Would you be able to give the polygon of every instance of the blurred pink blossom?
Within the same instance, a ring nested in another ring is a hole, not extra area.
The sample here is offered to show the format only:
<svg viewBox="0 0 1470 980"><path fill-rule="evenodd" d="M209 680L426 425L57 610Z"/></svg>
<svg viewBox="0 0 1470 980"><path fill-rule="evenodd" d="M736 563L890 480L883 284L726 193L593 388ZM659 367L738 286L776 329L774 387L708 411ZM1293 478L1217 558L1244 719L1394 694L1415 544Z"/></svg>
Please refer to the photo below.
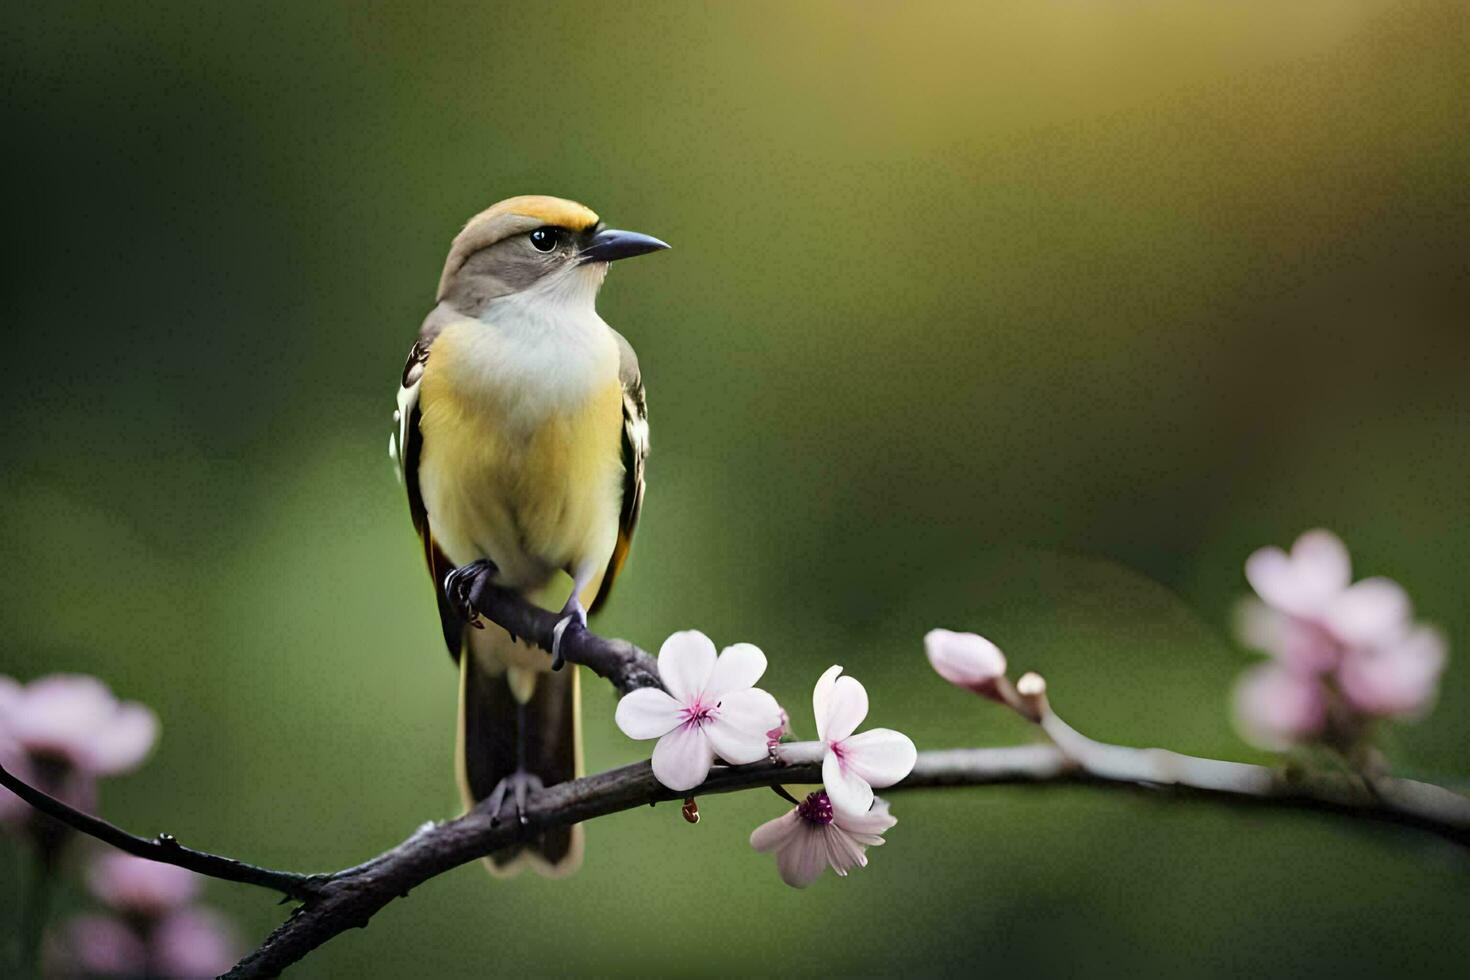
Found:
<svg viewBox="0 0 1470 980"><path fill-rule="evenodd" d="M846 876L850 868L867 866L866 848L883 844L882 834L898 822L890 815L887 802L876 798L871 809L859 815L846 815L835 809L826 793L819 791L809 795L802 803L784 815L760 826L751 834L750 843L759 852L776 854L778 871L783 881L796 888L803 888L813 883L828 866L840 876Z"/></svg>
<svg viewBox="0 0 1470 980"><path fill-rule="evenodd" d="M241 955L241 947L234 929L224 917L212 909L200 906L191 906L171 912L155 925L151 938L151 965L157 975L168 978L215 977L228 971Z"/></svg>
<svg viewBox="0 0 1470 980"><path fill-rule="evenodd" d="M197 897L202 883L198 875L183 868L142 858L119 851L109 851L99 856L89 868L87 878L88 889L100 901L114 911L134 916L155 918L189 903Z"/></svg>
<svg viewBox="0 0 1470 980"><path fill-rule="evenodd" d="M149 956L146 942L135 930L118 918L103 914L87 914L73 917L62 929L49 960L47 973L62 976L143 976L147 973Z"/></svg>
<svg viewBox="0 0 1470 980"><path fill-rule="evenodd" d="M1246 739L1262 748L1280 750L1320 733L1327 720L1326 692L1317 677L1292 672L1276 664L1262 664L1248 670L1236 684L1234 699L1237 726Z"/></svg>
<svg viewBox="0 0 1470 980"><path fill-rule="evenodd" d="M0 676L0 764L19 778L78 809L93 810L96 800L96 777L120 774L137 767L150 751L157 736L158 723L153 711L135 702L119 702L101 681L86 675L55 674L21 685L11 678ZM0 789L0 821L25 824L40 833L28 806L8 790ZM58 827L46 828L49 837Z"/></svg>
<svg viewBox="0 0 1470 980"><path fill-rule="evenodd" d="M1261 600L1244 603L1237 624L1243 642L1272 655L1294 670L1325 671L1336 669L1349 647L1389 641L1409 630L1412 611L1408 596L1396 582L1378 576L1351 584L1351 562L1345 545L1330 531L1316 529L1300 535L1289 554L1274 546L1258 549L1246 561L1246 577Z"/></svg>
<svg viewBox="0 0 1470 980"><path fill-rule="evenodd" d="M1341 661L1342 646L1325 628L1312 621L1299 618L1281 611L1256 598L1247 598L1238 605L1236 617L1236 633L1241 642L1248 647L1270 655L1296 672L1315 673L1331 670Z"/></svg>
<svg viewBox="0 0 1470 980"><path fill-rule="evenodd" d="M1240 679L1235 692L1236 721L1245 738L1266 748L1283 749L1297 743L1320 740L1347 749L1363 737L1365 717L1419 717L1431 707L1446 657L1446 642L1436 630L1414 623L1412 605L1405 589L1389 579L1375 576L1352 583L1348 550L1334 534L1318 529L1300 535L1289 554L1272 546L1255 551L1246 562L1246 577L1259 597L1241 603L1236 630L1244 643L1273 657L1274 665L1254 668Z"/></svg>
<svg viewBox="0 0 1470 980"><path fill-rule="evenodd" d="M217 976L227 971L238 960L241 949L237 935L229 922L212 909L198 906L179 908L158 919L128 919L106 914L85 914L74 917L54 935L48 957L48 975L67 977L155 977L185 980Z"/></svg>
<svg viewBox="0 0 1470 980"><path fill-rule="evenodd" d="M955 632L944 629L933 629L924 636L925 652L935 671L952 684L990 698L998 698L997 681L1006 674L1007 664L1004 654L990 641L974 633Z"/></svg>
<svg viewBox="0 0 1470 980"><path fill-rule="evenodd" d="M1351 566L1347 549L1339 538L1329 531L1318 529L1303 533L1293 545L1290 554L1275 546L1263 547L1249 556L1245 568L1246 578L1259 596L1273 608L1303 618L1316 618L1351 582Z"/></svg>
<svg viewBox="0 0 1470 980"><path fill-rule="evenodd" d="M1360 712L1370 716L1417 718L1428 712L1436 696L1439 678L1446 660L1446 643L1442 634L1430 627L1420 626L1392 643L1351 651L1338 674L1341 690L1349 704Z"/></svg>
<svg viewBox="0 0 1470 980"><path fill-rule="evenodd" d="M8 693L0 697L0 731L31 756L56 760L96 776L116 775L137 768L151 750L158 733L158 720L152 711L138 702L119 702L99 679L87 675L55 674L36 679L22 688L6 677Z"/></svg>

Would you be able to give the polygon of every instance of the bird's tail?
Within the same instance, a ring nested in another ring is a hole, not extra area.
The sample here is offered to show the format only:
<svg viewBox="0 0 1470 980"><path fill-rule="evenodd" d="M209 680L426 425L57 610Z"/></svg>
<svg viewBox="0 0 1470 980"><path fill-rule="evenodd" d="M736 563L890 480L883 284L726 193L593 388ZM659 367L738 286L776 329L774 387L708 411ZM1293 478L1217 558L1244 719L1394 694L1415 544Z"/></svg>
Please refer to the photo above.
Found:
<svg viewBox="0 0 1470 980"><path fill-rule="evenodd" d="M537 777L546 787L575 778L581 773L580 700L577 669L573 664L554 674L504 666L501 659L478 647L513 642L493 625L464 644L460 659L461 673L457 768L462 793L467 807L491 795L501 780L521 769ZM572 874L582 863L584 832L580 825L556 827L527 842L496 851L484 859L487 867L497 878L515 875L528 866L543 876L556 877ZM507 793L501 812L515 813L514 791Z"/></svg>

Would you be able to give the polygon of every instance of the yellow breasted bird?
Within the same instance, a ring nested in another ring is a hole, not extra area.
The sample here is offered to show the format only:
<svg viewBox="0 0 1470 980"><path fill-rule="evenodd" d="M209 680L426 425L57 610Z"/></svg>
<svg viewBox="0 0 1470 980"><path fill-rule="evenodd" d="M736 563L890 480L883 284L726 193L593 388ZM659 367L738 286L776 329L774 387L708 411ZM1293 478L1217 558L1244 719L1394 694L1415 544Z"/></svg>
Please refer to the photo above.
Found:
<svg viewBox="0 0 1470 980"><path fill-rule="evenodd" d="M585 626L587 612L603 605L627 555L643 501L648 435L644 389L633 348L595 313L595 299L611 261L669 247L643 234L605 229L595 212L575 202L543 195L504 199L471 219L454 239L438 285L437 303L419 330L403 373L390 452L397 462L436 592L444 639L461 672L457 772L467 806L491 796L491 808L522 807L528 791L576 777L581 771L579 700L576 667L552 672L552 658L497 629L477 629L466 601L468 582L481 575ZM582 862L582 827L552 829L528 845L492 854L487 862L493 873L512 874L528 864L542 874L568 874Z"/></svg>

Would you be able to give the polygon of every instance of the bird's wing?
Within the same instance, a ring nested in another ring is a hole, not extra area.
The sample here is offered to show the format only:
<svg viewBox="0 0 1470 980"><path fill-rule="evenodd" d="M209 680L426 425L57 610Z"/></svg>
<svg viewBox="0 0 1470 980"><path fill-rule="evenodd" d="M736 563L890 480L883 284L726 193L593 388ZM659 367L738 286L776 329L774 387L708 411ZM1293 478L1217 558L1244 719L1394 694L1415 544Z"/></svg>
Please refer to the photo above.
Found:
<svg viewBox="0 0 1470 980"><path fill-rule="evenodd" d="M427 566L434 585L444 638L451 655L457 660L460 654L463 624L444 592L444 577L453 567L434 540L418 480L418 467L422 444L420 429L419 391L425 366L429 358L433 335L426 330L411 348L403 372L394 415L395 427L390 437L389 453L395 464L400 480L406 491L412 522L421 540Z"/></svg>
<svg viewBox="0 0 1470 980"><path fill-rule="evenodd" d="M623 396L622 454L624 475L618 537L614 549L597 594L591 605L591 611L596 612L608 598L613 584L625 562L640 515L645 491L645 466L649 448L649 433L645 391L636 355L628 341L614 330L621 352L620 368Z"/></svg>

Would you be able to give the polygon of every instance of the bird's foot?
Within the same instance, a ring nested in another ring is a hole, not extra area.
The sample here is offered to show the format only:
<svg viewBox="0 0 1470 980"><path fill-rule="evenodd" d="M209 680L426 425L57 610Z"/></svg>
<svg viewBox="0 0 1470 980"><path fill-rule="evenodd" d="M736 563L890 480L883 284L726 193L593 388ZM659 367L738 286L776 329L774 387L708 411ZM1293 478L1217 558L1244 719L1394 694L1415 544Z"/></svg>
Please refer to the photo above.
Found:
<svg viewBox="0 0 1470 980"><path fill-rule="evenodd" d="M450 603L468 624L478 629L484 629L484 623L480 621L480 615L472 601L477 587L482 581L496 573L498 567L490 560L481 558L453 569L444 578L444 592Z"/></svg>
<svg viewBox="0 0 1470 980"><path fill-rule="evenodd" d="M525 813L527 799L530 793L542 790L544 785L541 779L529 771L519 769L500 781L490 795L487 806L492 815L492 823L498 824L506 816L508 802L513 803L515 818L523 826L528 822Z"/></svg>
<svg viewBox="0 0 1470 980"><path fill-rule="evenodd" d="M554 628L552 651L552 671L560 671L565 663L561 650L563 639L569 629L585 630L587 626L587 612L574 592L562 610L563 615Z"/></svg>

